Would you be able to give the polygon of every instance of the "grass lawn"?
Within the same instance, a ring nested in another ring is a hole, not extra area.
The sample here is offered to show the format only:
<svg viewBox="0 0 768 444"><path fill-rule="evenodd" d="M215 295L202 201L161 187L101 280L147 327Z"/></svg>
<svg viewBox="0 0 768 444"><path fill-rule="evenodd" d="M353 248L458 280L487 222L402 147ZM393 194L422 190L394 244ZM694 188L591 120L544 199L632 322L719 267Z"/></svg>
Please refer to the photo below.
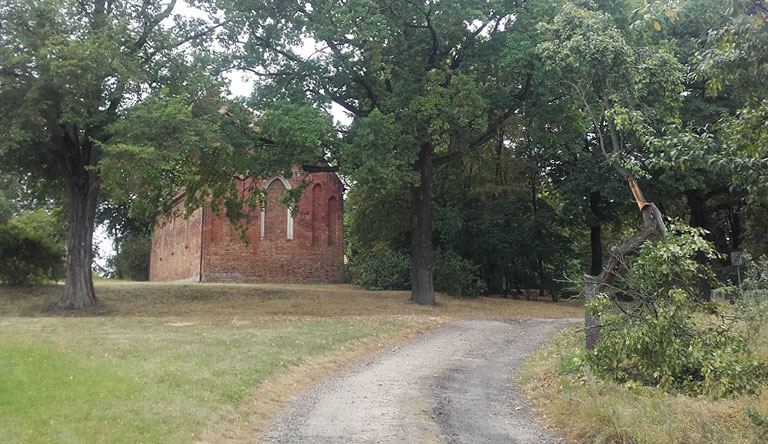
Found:
<svg viewBox="0 0 768 444"><path fill-rule="evenodd" d="M573 361L576 348L583 344L585 335L577 329L570 329L562 332L545 347L530 358L519 375L519 381L526 390L537 411L537 417L553 428L558 429L574 443L690 444L712 443L725 444L765 444L768 440L765 429L761 430L752 423L744 412L748 406L765 417L768 413L768 393L764 390L760 397L745 395L730 399L713 399L663 393L659 390L647 387L632 389L614 383L597 381L583 373L579 364ZM768 356L768 347L754 350L764 356Z"/></svg>
<svg viewBox="0 0 768 444"><path fill-rule="evenodd" d="M134 283L101 281L95 284L102 306L85 312L45 315L42 310L60 295L61 287L56 285L19 289L0 287L0 425L3 443L162 443L251 441L260 426L291 395L342 366L447 321L469 317L579 317L584 309L576 302L559 303L494 299L460 300L438 296L438 307L422 307L409 302L407 292L368 292L352 286L181 284Z"/></svg>

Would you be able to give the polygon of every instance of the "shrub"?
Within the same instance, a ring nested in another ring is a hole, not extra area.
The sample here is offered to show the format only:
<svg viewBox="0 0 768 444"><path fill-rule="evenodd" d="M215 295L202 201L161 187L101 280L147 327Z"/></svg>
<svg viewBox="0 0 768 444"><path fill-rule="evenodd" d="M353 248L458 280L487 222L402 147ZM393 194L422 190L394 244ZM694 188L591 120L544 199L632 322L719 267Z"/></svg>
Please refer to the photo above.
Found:
<svg viewBox="0 0 768 444"><path fill-rule="evenodd" d="M5 224L0 225L0 281L14 285L27 285L41 282L48 279L57 279L61 274L64 267L64 251L53 240L44 238L11 221Z"/></svg>
<svg viewBox="0 0 768 444"><path fill-rule="evenodd" d="M410 288L410 259L408 255L402 252L389 250L375 255L359 256L351 259L345 268L346 280L372 290L404 290Z"/></svg>
<svg viewBox="0 0 768 444"><path fill-rule="evenodd" d="M151 239L149 235L129 233L120 237L116 243L116 253L108 259L107 267L113 270L111 274L116 278L140 281L145 281L149 279L149 273L151 246Z"/></svg>
<svg viewBox="0 0 768 444"><path fill-rule="evenodd" d="M437 250L434 259L434 284L435 290L443 292L456 297L468 298L479 297L486 291L486 285L479 277L479 267L455 253L447 250Z"/></svg>
<svg viewBox="0 0 768 444"><path fill-rule="evenodd" d="M409 255L403 252L389 250L382 253L353 258L345 268L345 280L372 290L405 290L410 288L410 273L411 261ZM435 289L457 297L478 297L485 291L485 284L478 276L478 268L469 261L450 251L437 250L434 257L434 272L433 276Z"/></svg>
<svg viewBox="0 0 768 444"><path fill-rule="evenodd" d="M765 362L750 350L744 338L730 329L722 316L716 317L724 309L718 303L702 303L696 296L696 281L702 277L711 277L711 271L693 260L697 253L713 257L715 252L701 237L703 231L682 226L674 226L667 237L653 244L644 245L636 259L628 264L627 272L617 282L617 287L591 301L588 308L593 314L600 314L603 327L602 338L593 351L587 353L585 358L599 376L631 385L657 386L665 391L678 391L695 395L727 396L743 393L758 393L768 375ZM630 293L637 302L633 305L619 304L611 297L619 292Z"/></svg>

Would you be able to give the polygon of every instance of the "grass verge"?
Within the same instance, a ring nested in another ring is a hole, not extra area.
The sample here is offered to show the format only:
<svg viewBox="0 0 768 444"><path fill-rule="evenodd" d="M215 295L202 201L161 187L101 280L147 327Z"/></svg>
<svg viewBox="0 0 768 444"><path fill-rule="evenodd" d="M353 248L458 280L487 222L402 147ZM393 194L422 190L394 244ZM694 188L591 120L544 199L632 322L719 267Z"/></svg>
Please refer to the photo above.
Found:
<svg viewBox="0 0 768 444"><path fill-rule="evenodd" d="M578 356L578 350L584 342L584 334L575 328L562 331L545 347L530 357L517 379L534 405L538 417L550 427L557 429L570 442L586 443L683 444L717 443L726 444L755 444L768 442L766 429L756 426L746 413L747 406L764 418L768 413L768 393L764 392L757 397L747 395L734 398L713 400L709 398L667 394L653 388L645 387L631 389L621 385L596 380L584 370Z"/></svg>

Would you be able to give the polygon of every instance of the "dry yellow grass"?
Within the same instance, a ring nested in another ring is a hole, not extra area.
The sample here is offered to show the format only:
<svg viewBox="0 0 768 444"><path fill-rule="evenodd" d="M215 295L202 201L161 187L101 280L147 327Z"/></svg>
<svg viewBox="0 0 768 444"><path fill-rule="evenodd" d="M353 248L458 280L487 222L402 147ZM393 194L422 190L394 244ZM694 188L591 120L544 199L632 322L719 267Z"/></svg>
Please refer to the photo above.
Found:
<svg viewBox="0 0 768 444"><path fill-rule="evenodd" d="M434 316L449 319L472 318L512 318L529 317L558 318L583 316L583 303L579 301L533 301L496 298L458 299L438 294L436 307L420 306L409 301L409 291L368 291L352 285L231 284L179 284L100 281L96 283L96 291L102 305L86 312L61 313L57 315L133 316L226 318L231 317L256 318L382 316ZM44 309L60 296L61 285L50 285L28 289L16 289L0 286L0 315L33 316L45 316Z"/></svg>
<svg viewBox="0 0 768 444"><path fill-rule="evenodd" d="M665 393L653 388L630 389L610 382L588 383L584 375L560 375L557 369L563 358L572 356L573 348L583 340L583 334L577 334L575 330L567 330L562 332L549 344L530 358L521 373L519 379L534 406L536 416L552 428L558 430L570 443L696 444L707 443L730 444L765 444L768 440L758 428L751 424L745 413L746 406L751 406L760 412L768 412L768 392L758 396L744 395L729 399L713 399Z"/></svg>

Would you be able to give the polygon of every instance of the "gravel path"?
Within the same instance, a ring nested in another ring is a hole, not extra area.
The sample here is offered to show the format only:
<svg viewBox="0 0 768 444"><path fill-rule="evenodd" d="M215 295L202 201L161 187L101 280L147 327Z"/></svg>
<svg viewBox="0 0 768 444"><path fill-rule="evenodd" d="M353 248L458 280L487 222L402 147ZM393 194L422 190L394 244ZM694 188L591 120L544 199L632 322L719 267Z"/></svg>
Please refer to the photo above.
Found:
<svg viewBox="0 0 768 444"><path fill-rule="evenodd" d="M577 321L577 319L529 319L508 321L486 320L465 320L449 324L346 370L306 391L295 400L293 407L281 413L276 423L259 438L266 443L521 443L548 444L562 442L534 419L512 377L519 369L523 361L558 330Z"/></svg>

